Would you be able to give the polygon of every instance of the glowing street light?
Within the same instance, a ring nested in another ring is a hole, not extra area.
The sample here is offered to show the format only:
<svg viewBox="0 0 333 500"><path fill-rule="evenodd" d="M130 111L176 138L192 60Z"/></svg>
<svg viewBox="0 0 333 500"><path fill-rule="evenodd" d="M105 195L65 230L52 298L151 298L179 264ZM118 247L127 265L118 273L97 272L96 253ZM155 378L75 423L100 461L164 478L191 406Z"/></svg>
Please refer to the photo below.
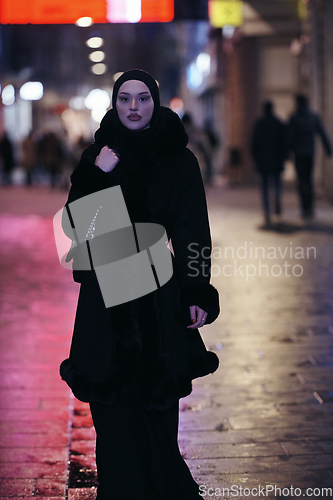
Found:
<svg viewBox="0 0 333 500"><path fill-rule="evenodd" d="M5 86L2 91L2 103L7 106L8 106L12 105L15 101L15 90L12 84L8 84L10 85Z"/></svg>
<svg viewBox="0 0 333 500"><path fill-rule="evenodd" d="M96 63L98 64L94 64L91 69L92 72L97 75L101 75L105 73L107 70L107 66L103 63Z"/></svg>
<svg viewBox="0 0 333 500"><path fill-rule="evenodd" d="M105 57L105 53L102 51L94 51L89 55L89 59L94 62L99 62L103 61Z"/></svg>
<svg viewBox="0 0 333 500"><path fill-rule="evenodd" d="M203 81L203 77L202 73L195 62L194 62L187 67L187 85L189 89L193 90L197 89L201 85Z"/></svg>
<svg viewBox="0 0 333 500"><path fill-rule="evenodd" d="M24 100L40 100L43 96L43 86L41 82L26 82L20 89L20 97Z"/></svg>
<svg viewBox="0 0 333 500"><path fill-rule="evenodd" d="M84 103L87 108L91 110L98 107L100 108L104 108L105 110L109 107L111 102L109 94L104 90L98 89L94 89L90 91L88 95L85 99Z"/></svg>
<svg viewBox="0 0 333 500"><path fill-rule="evenodd" d="M104 40L100 37L95 36L90 38L86 41L86 45L91 48L95 48L93 49L99 48L104 44Z"/></svg>
<svg viewBox="0 0 333 500"><path fill-rule="evenodd" d="M91 110L91 116L94 121L100 122L105 114L107 109L110 105L111 102L109 94L105 90L97 89L93 89L88 95L85 100L85 106Z"/></svg>
<svg viewBox="0 0 333 500"><path fill-rule="evenodd" d="M93 21L91 17L82 17L78 19L75 24L80 27L88 27L92 25L93 23Z"/></svg>
<svg viewBox="0 0 333 500"><path fill-rule="evenodd" d="M209 74L210 70L210 55L206 53L201 53L197 56L196 63L196 64L201 73L205 74Z"/></svg>

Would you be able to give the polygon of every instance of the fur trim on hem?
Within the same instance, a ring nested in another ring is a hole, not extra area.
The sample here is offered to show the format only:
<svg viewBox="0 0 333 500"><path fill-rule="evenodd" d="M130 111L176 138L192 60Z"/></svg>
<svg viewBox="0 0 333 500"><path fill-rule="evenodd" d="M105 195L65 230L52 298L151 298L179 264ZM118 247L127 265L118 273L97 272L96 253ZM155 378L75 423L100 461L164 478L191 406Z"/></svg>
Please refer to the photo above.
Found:
<svg viewBox="0 0 333 500"><path fill-rule="evenodd" d="M208 283L187 283L180 288L176 301L177 310L181 317L183 318L187 325L191 323L189 308L191 306L196 305L207 312L208 314L205 324L210 324L216 320L220 312L219 301L219 295L217 289Z"/></svg>
<svg viewBox="0 0 333 500"><path fill-rule="evenodd" d="M188 373L191 379L195 379L196 378L205 376L213 373L218 369L219 365L219 358L215 353L211 351L207 351L203 359L197 360L192 361L189 365L188 369Z"/></svg>
<svg viewBox="0 0 333 500"><path fill-rule="evenodd" d="M157 387L134 378L132 373L124 377L124 373L119 377L115 376L100 383L94 383L87 380L85 376L79 374L69 358L64 360L60 366L60 373L61 377L68 385L72 390L75 397L81 401L89 403L94 402L111 405L116 404L117 400L133 385L137 386L140 399L144 407L149 410L166 410L170 408L181 398L188 396L192 391L192 381L194 378L201 377L214 372L218 368L219 362L218 358L215 353L208 351L203 358L192 361L188 367L185 373L179 375L177 379L169 379L160 382Z"/></svg>

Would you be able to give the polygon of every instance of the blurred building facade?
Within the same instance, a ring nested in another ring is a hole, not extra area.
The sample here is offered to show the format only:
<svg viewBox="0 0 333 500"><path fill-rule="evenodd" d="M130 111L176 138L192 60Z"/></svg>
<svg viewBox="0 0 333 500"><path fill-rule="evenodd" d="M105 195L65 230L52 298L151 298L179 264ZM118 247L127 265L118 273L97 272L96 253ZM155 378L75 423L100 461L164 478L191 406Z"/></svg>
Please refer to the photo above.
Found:
<svg viewBox="0 0 333 500"><path fill-rule="evenodd" d="M33 128L52 129L66 127L70 131L74 128L77 135L91 136L98 125L98 120L91 120L91 114L84 104L84 100L93 89L102 89L111 96L114 78L117 73L133 67L140 67L154 74L161 84L162 100L168 103L171 97L177 93L179 72L178 61L174 56L175 50L173 26L166 24L145 23L141 24L98 24L83 28L73 25L0 25L0 72L2 89L11 84L15 91L15 102L7 107L0 103L0 135L5 126L15 142L19 141ZM22 85L29 80L43 82L44 94L40 101L31 102L20 99L19 91ZM102 52L103 58L100 64L105 71L92 73L92 67L97 65L88 57L97 52ZM100 47L88 47L86 41L93 38L102 40Z"/></svg>
<svg viewBox="0 0 333 500"><path fill-rule="evenodd" d="M132 67L140 67L152 73L160 83L162 104L169 105L171 97L180 97L184 103L183 112L190 112L195 123L201 129L208 123L219 139L219 151L214 157L214 172L235 175L239 182L252 181L255 177L255 169L251 158L249 145L253 124L259 113L261 101L271 99L274 103L277 114L286 121L293 110L295 92L308 93L313 108L321 114L332 139L333 136L333 0L248 0L243 2L243 20L239 27L226 25L222 28L213 28L206 17L207 0L179 0L176 4L179 18L170 23L116 24L98 24L83 28L73 25L0 25L0 81L2 89L12 84L16 94L15 104L4 106L0 101L0 136L5 127L14 141L20 141L33 129L42 128L46 130L64 128L73 139L83 135L89 140L98 125L98 116L92 119L92 114L83 103L90 91L97 88L104 90L111 96L114 74ZM333 200L332 161L324 158L319 147L315 173L317 188ZM91 37L100 37L103 41L103 61L106 71L95 75L91 70L93 64L89 57L93 51L86 43ZM28 80L41 81L44 87L44 97L39 101L25 101L19 98L19 88ZM292 178L292 166L288 163L285 176ZM198 6L194 16L193 4Z"/></svg>
<svg viewBox="0 0 333 500"><path fill-rule="evenodd" d="M202 127L208 118L220 136L223 147L219 156L215 160L215 171L232 175L236 170L239 182L253 180L255 175L249 147L253 124L260 111L260 102L269 99L273 101L278 116L286 121L294 109L294 97L296 93L302 92L308 95L313 109L322 115L330 136L333 140L333 2L329 0L249 0L243 3L243 21L240 27L209 28L206 45L202 46L201 53L210 56L209 68L191 81L191 67L198 66L198 54L183 60L181 91L186 109L191 109L197 124ZM315 175L317 188L326 196L333 200L333 189L332 160L324 158L319 146L317 157ZM293 179L293 171L291 163L287 161L285 177ZM190 45L190 37L184 37L185 41ZM183 53L190 54L183 48Z"/></svg>

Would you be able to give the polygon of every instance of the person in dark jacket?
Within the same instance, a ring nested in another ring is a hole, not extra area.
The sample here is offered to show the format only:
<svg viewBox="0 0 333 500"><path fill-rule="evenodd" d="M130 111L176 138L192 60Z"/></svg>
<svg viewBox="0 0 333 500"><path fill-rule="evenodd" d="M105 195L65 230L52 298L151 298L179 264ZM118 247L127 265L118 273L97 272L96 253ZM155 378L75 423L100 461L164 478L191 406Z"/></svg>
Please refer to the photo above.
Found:
<svg viewBox="0 0 333 500"><path fill-rule="evenodd" d="M0 141L0 156L2 157L3 165L4 177L4 181L6 185L12 184L12 171L14 167L14 155L12 143L8 136L9 135L5 132Z"/></svg>
<svg viewBox="0 0 333 500"><path fill-rule="evenodd" d="M55 132L49 131L51 132L46 133L39 143L38 146L40 160L42 164L45 169L50 175L50 184L52 188L55 188L63 170L64 158L65 158L64 149L63 145L60 139Z"/></svg>
<svg viewBox="0 0 333 500"><path fill-rule="evenodd" d="M266 227L271 227L271 213L269 199L269 184L273 181L275 196L275 215L281 215L281 205L282 183L281 176L284 166L284 162L286 158L286 125L274 115L273 108L273 103L270 101L265 101L262 107L263 111L263 115L256 123L253 131L252 140L252 155L255 161L257 169L261 176L262 180L261 190Z"/></svg>
<svg viewBox="0 0 333 500"><path fill-rule="evenodd" d="M143 70L128 70L115 82L112 99L112 108L104 117L95 135L95 142L84 151L79 164L71 176L72 183L66 207L70 210L73 204L82 198L120 185L132 225L144 222L159 224L165 228L172 253L173 274L168 282L142 297L107 308L104 304L94 269L88 270L75 269L75 249L73 253L74 280L81 283L70 355L61 365L60 372L79 400L89 402L97 435L96 458L99 484L97 500L163 500L200 499L199 489L181 455L177 443L179 399L191 393L193 379L214 372L218 366L218 358L213 352L207 351L197 328L215 320L219 313L218 291L210 284L210 254L212 246L204 189L199 166L195 157L186 147L188 138L177 114L160 105L157 82ZM93 217L96 229L104 207L101 202L101 210ZM74 224L70 228L63 223L65 233L71 236Z"/></svg>
<svg viewBox="0 0 333 500"><path fill-rule="evenodd" d="M306 219L312 218L314 214L313 191L313 171L315 152L315 136L319 134L328 157L332 155L332 148L330 140L320 117L310 109L308 98L302 94L296 95L296 110L295 114L291 116L289 123L289 149L293 151L298 182L298 188L302 217Z"/></svg>

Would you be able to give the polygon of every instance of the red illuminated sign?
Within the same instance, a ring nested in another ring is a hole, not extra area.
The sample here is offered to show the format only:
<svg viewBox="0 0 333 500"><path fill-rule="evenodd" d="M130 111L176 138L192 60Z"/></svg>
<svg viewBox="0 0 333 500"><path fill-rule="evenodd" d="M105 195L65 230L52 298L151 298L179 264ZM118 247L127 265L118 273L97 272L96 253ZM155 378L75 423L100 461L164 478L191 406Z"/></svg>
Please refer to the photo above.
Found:
<svg viewBox="0 0 333 500"><path fill-rule="evenodd" d="M91 17L94 23L121 22L133 22L131 15L131 1L133 2L133 9L140 14L134 15L135 22L169 22L173 20L174 16L174 0L128 0L126 2L123 0L14 0L0 0L0 24L72 24L82 17ZM118 18L113 17L113 12L117 12ZM127 6L127 14L124 10L123 5Z"/></svg>
<svg viewBox="0 0 333 500"><path fill-rule="evenodd" d="M173 20L174 16L174 0L141 0L142 17L140 22L169 22Z"/></svg>

